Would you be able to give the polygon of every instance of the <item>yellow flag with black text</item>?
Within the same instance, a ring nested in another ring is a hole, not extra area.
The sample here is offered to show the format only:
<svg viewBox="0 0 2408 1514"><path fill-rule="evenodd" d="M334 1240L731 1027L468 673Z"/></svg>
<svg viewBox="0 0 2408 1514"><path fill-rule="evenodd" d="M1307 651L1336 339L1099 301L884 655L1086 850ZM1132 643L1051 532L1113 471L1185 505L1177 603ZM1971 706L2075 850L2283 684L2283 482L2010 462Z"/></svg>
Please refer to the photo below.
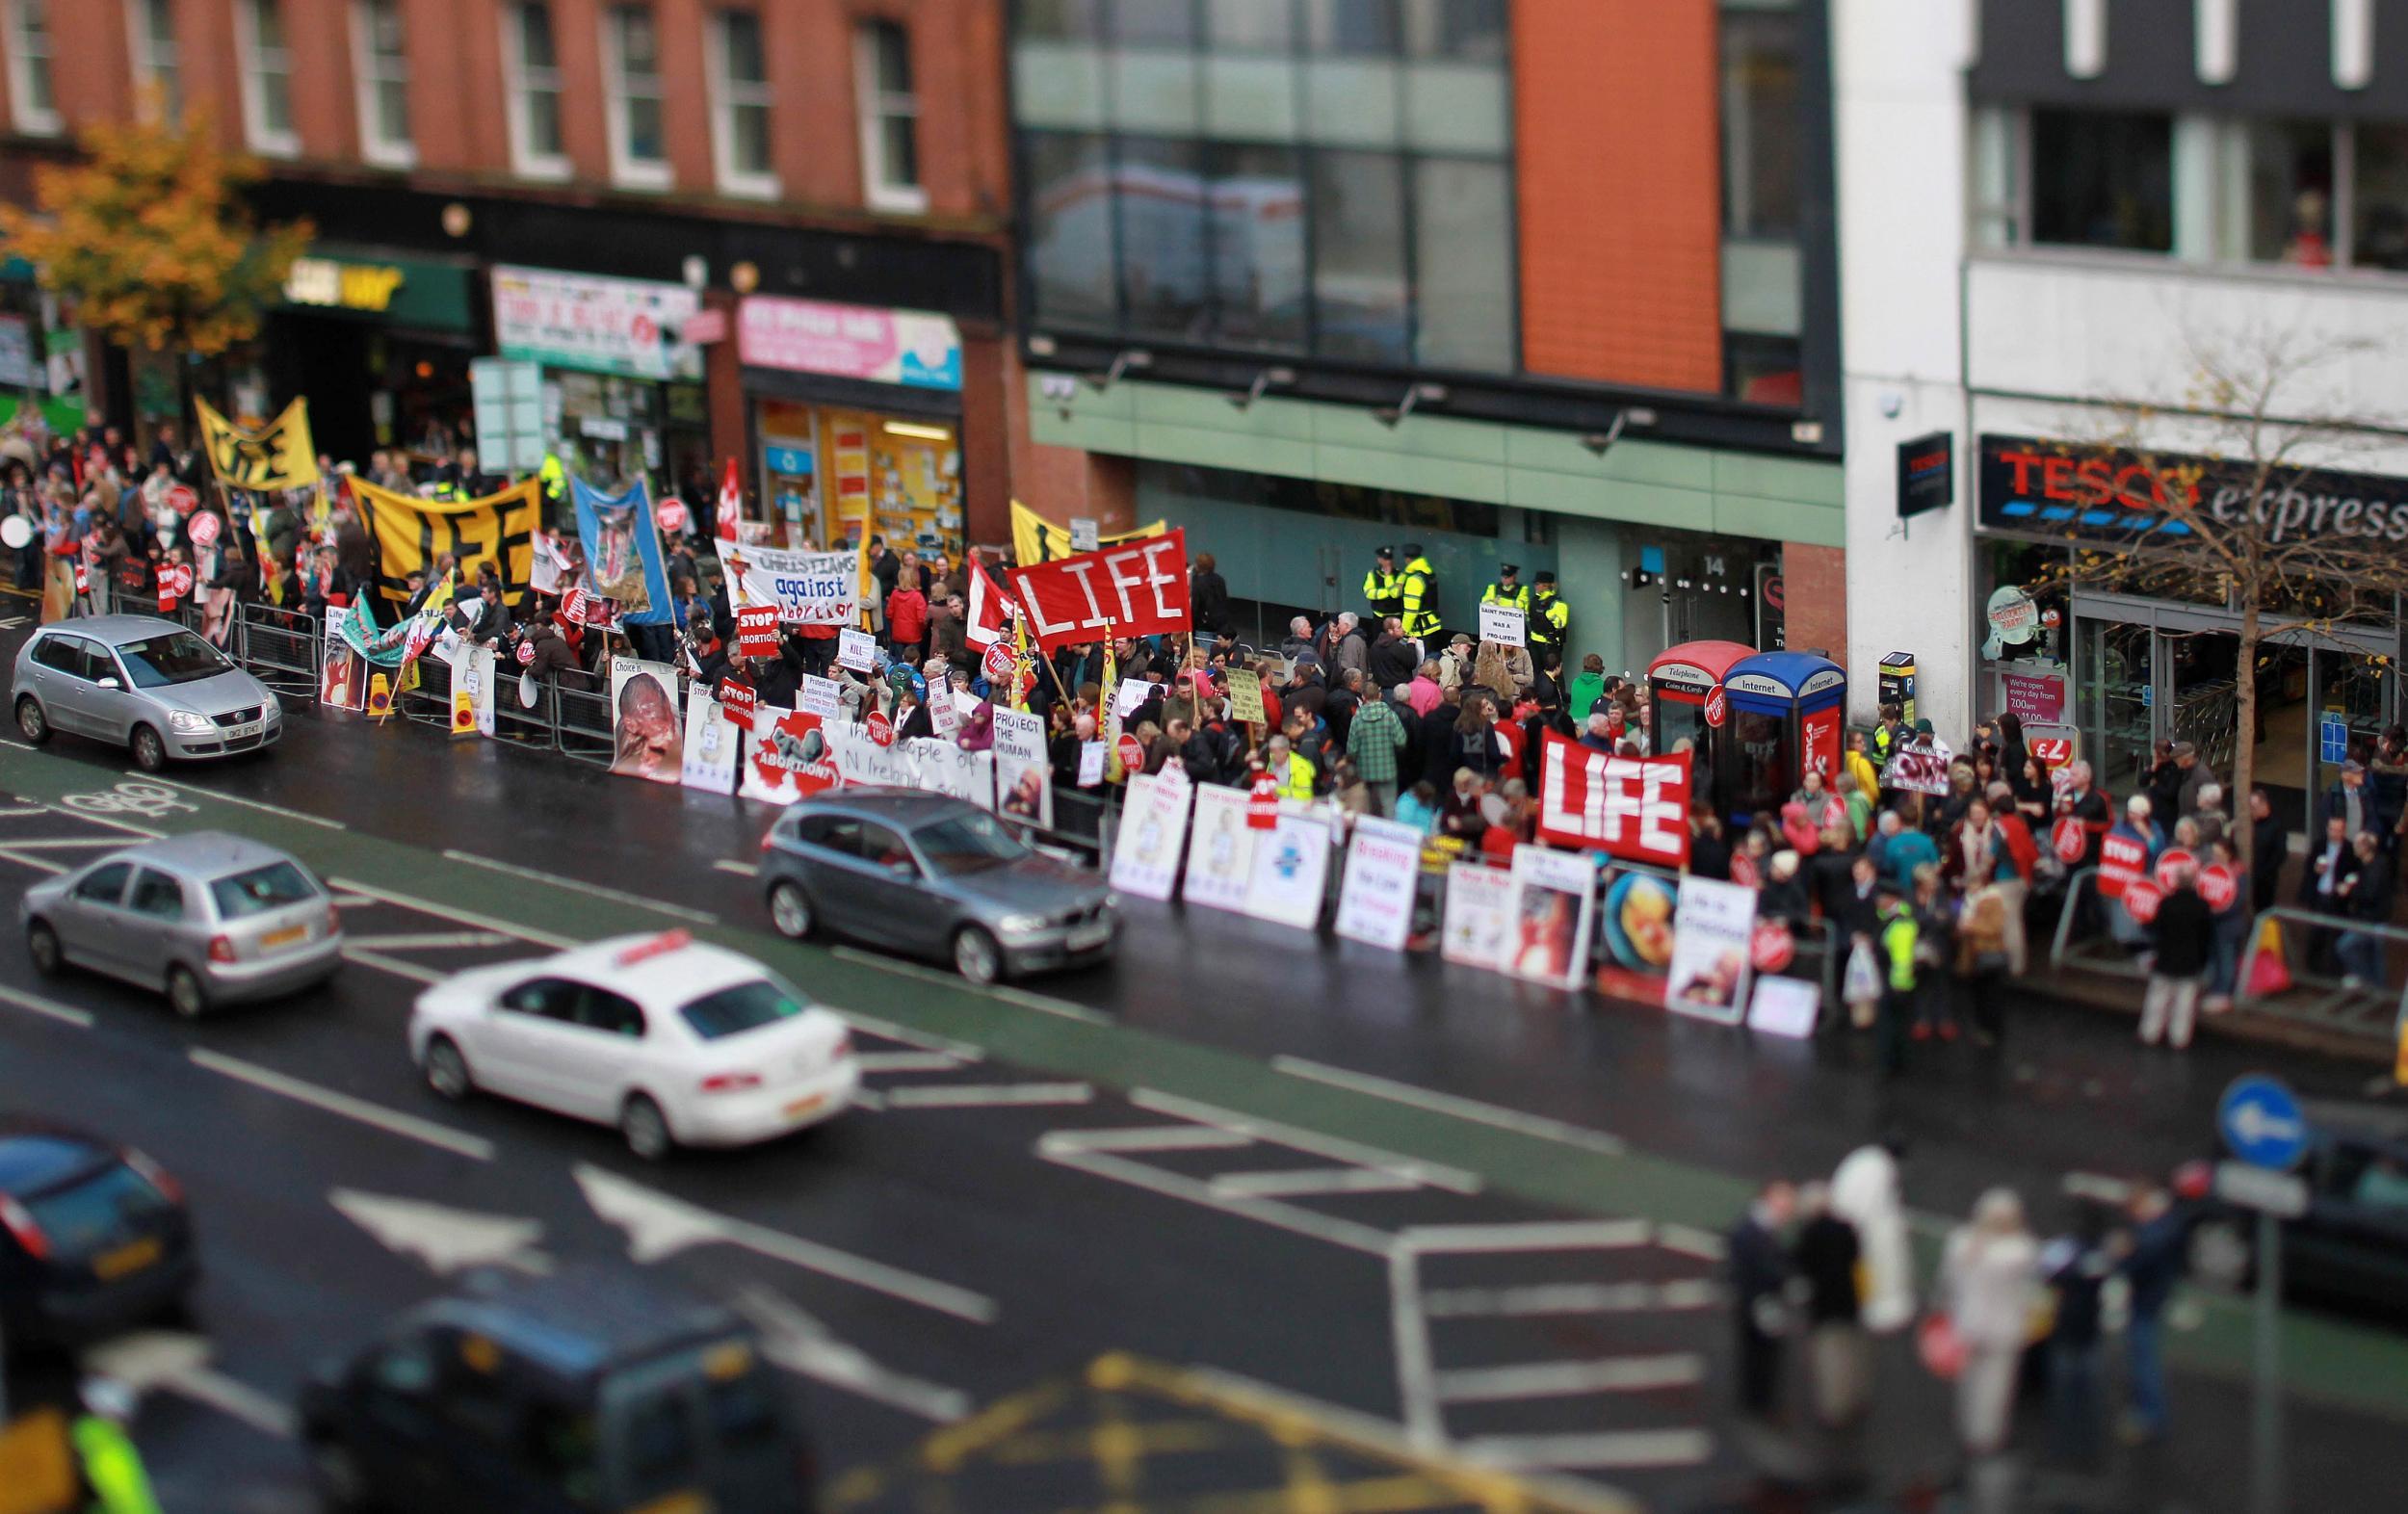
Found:
<svg viewBox="0 0 2408 1514"><path fill-rule="evenodd" d="M1023 567L1058 561L1076 555L1068 526L1053 523L1034 509L1015 500L1009 506L1016 563ZM1160 520L1125 533L1098 535L1098 546L1109 546L1132 539L1164 535L1167 528L1165 521Z"/></svg>
<svg viewBox="0 0 2408 1514"><path fill-rule="evenodd" d="M200 438L215 476L227 487L254 491L270 491L306 487L318 483L321 478L304 398L297 398L267 427L253 432L228 420L203 400L196 398Z"/></svg>
<svg viewBox="0 0 2408 1514"><path fill-rule="evenodd" d="M534 560L534 539L542 497L540 484L534 478L479 500L433 501L393 491L353 477L351 489L362 508L376 564L376 591L396 606L409 596L407 578L411 573L436 574L440 558L452 555L462 582L472 582L479 565L493 562L509 598L515 602L529 590Z"/></svg>

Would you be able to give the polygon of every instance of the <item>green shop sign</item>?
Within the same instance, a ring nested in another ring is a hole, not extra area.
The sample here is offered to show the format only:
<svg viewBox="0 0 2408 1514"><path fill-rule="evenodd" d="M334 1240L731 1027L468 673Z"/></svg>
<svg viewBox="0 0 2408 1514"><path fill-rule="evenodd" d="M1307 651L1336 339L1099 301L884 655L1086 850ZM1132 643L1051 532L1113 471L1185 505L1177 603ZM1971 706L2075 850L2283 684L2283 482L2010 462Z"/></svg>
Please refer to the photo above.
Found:
<svg viewBox="0 0 2408 1514"><path fill-rule="evenodd" d="M459 332L472 330L468 269L452 264L413 258L315 252L294 260L282 295L286 307L377 320L403 326Z"/></svg>

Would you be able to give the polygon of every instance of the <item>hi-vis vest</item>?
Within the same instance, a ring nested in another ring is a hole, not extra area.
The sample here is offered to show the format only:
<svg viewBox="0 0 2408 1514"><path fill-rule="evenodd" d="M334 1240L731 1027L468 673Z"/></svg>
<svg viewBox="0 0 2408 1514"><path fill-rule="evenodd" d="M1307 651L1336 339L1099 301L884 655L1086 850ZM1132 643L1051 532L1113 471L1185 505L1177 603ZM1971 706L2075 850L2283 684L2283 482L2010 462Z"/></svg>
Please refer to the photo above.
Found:
<svg viewBox="0 0 2408 1514"><path fill-rule="evenodd" d="M1527 619L1531 606L1531 592L1529 585L1518 585L1508 591L1500 583L1491 582L1483 593L1481 601L1482 606L1493 605L1521 609Z"/></svg>
<svg viewBox="0 0 2408 1514"><path fill-rule="evenodd" d="M1442 626L1435 609L1434 571L1426 557L1416 557L1406 566L1400 578L1400 610L1402 634L1408 637L1424 638L1436 637Z"/></svg>
<svg viewBox="0 0 2408 1514"><path fill-rule="evenodd" d="M1392 572L1384 573L1374 566L1366 573L1362 589L1368 606L1374 615L1382 617L1400 614L1402 609L1400 575Z"/></svg>

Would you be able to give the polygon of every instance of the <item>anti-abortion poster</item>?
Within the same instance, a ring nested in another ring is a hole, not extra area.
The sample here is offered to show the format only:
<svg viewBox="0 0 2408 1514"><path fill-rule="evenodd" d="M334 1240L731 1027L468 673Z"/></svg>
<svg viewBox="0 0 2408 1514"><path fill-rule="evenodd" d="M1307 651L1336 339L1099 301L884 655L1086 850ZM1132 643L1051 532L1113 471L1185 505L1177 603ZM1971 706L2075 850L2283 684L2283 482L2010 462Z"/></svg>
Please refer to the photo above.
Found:
<svg viewBox="0 0 2408 1514"><path fill-rule="evenodd" d="M695 684L689 692L681 778L684 786L720 795L732 795L737 787L741 739L740 730L706 685Z"/></svg>
<svg viewBox="0 0 2408 1514"><path fill-rule="evenodd" d="M1369 816L1357 817L1348 843L1335 928L1339 936L1401 951L1410 935L1419 876L1423 836L1418 828Z"/></svg>
<svg viewBox="0 0 2408 1514"><path fill-rule="evenodd" d="M1704 878L1691 874L1681 879L1673 923L1672 957L1665 997L1666 1007L1730 1024L1739 1024L1746 1012L1750 973L1750 940L1755 919L1756 891L1744 885Z"/></svg>
<svg viewBox="0 0 2408 1514"><path fill-rule="evenodd" d="M1456 862L1450 865L1442 927L1442 955L1447 961L1497 971L1508 971L1517 879L1513 874L1477 862Z"/></svg>
<svg viewBox="0 0 2408 1514"><path fill-rule="evenodd" d="M1210 785L1195 789L1195 806L1182 895L1188 903L1243 912L1252 874L1253 849L1258 833L1247 825L1248 794L1245 790Z"/></svg>
<svg viewBox="0 0 2408 1514"><path fill-rule="evenodd" d="M1567 988L1580 987L1586 981L1596 869L1585 854L1552 851L1533 844L1515 848L1512 874L1515 892L1512 912L1512 933L1507 945L1507 970L1516 976Z"/></svg>
<svg viewBox="0 0 2408 1514"><path fill-rule="evenodd" d="M860 559L853 551L805 552L757 547L739 547L722 560L735 583L735 603L754 606L774 605L780 622L851 627L859 610Z"/></svg>
<svg viewBox="0 0 2408 1514"><path fill-rule="evenodd" d="M450 654L448 659L452 671L452 735L479 734L493 735L496 666L493 648L461 642Z"/></svg>
<svg viewBox="0 0 2408 1514"><path fill-rule="evenodd" d="M1309 930L1317 927L1323 901L1331 849L1330 829L1325 821L1282 811L1275 829L1258 834L1244 910L1252 917Z"/></svg>
<svg viewBox="0 0 2408 1514"><path fill-rule="evenodd" d="M903 744L912 776L910 786L926 792L942 794L991 809L992 781L978 760L987 754L966 751L946 740L931 737L915 739Z"/></svg>
<svg viewBox="0 0 2408 1514"><path fill-rule="evenodd" d="M1053 825L1051 765L1046 746L1044 719L1038 716L997 706L993 710L993 747L996 806L1002 816L1049 831Z"/></svg>
<svg viewBox="0 0 2408 1514"><path fill-rule="evenodd" d="M621 658L612 662L612 702L615 752L610 772L671 785L680 782L683 768L678 708L675 702L676 674L671 665Z"/></svg>
<svg viewBox="0 0 2408 1514"><path fill-rule="evenodd" d="M1187 822L1190 786L1140 775L1130 781L1112 863L1111 881L1114 889L1142 898L1167 901L1175 890Z"/></svg>
<svg viewBox="0 0 2408 1514"><path fill-rule="evenodd" d="M806 796L838 786L840 774L819 716L765 705L755 710L753 734L741 768L740 796L780 805L790 804Z"/></svg>

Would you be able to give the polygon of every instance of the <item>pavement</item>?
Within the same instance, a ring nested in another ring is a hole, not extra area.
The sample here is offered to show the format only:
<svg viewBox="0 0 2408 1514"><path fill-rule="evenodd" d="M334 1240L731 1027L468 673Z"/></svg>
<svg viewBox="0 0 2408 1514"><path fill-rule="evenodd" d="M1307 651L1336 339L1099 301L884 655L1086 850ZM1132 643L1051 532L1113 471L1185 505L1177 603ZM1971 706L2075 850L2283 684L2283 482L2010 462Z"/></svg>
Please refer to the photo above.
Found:
<svg viewBox="0 0 2408 1514"><path fill-rule="evenodd" d="M960 1508L1183 1507L1207 1492L1275 1507L1719 1507L1745 1497L1760 1449L1734 1429L1717 1238L1761 1174L1819 1172L1885 1126L1911 1136L1907 1189L1927 1240L1990 1184L2012 1183L2053 1223L2066 1174L2159 1172L2209 1148L2214 1096L2238 1070L2276 1070L2314 1097L2356 1093L2363 1066L2209 1040L2183 1056L2134 1047L2128 1023L2036 997L2016 1005L2003 1053L1923 1046L1908 1079L1887 1083L1848 1041L1782 1042L1206 911L1134 904L1130 953L1111 968L991 991L854 946L796 946L769 936L750 865L768 811L425 728L302 711L276 752L148 779L89 743L1 746L0 899L121 837L210 827L243 830L300 853L342 890L353 959L325 995L182 1025L149 997L92 979L37 979L19 949L0 947L0 1107L52 1113L145 1147L179 1173L204 1227L206 1341L163 1336L123 1344L115 1369L154 1386L139 1428L174 1510L304 1508L286 1404L308 1367L469 1264L603 1254L667 1269L764 1320L808 1408L835 1507L928 1507L939 1474ZM412 994L448 971L611 933L673 927L752 953L855 1018L876 1106L774 1147L636 1164L610 1134L490 1101L444 1107L419 1087L399 1033ZM2295 1507L2385 1509L2408 1456L2408 1340L2296 1309L2284 1317ZM2116 1463L2106 1495L2140 1508L2228 1508L2246 1480L2245 1318L2229 1300L2197 1298L2172 1340L2178 1428L2169 1449ZM1894 1359L1871 1440L1881 1487L1904 1490L1947 1477L1946 1398Z"/></svg>

